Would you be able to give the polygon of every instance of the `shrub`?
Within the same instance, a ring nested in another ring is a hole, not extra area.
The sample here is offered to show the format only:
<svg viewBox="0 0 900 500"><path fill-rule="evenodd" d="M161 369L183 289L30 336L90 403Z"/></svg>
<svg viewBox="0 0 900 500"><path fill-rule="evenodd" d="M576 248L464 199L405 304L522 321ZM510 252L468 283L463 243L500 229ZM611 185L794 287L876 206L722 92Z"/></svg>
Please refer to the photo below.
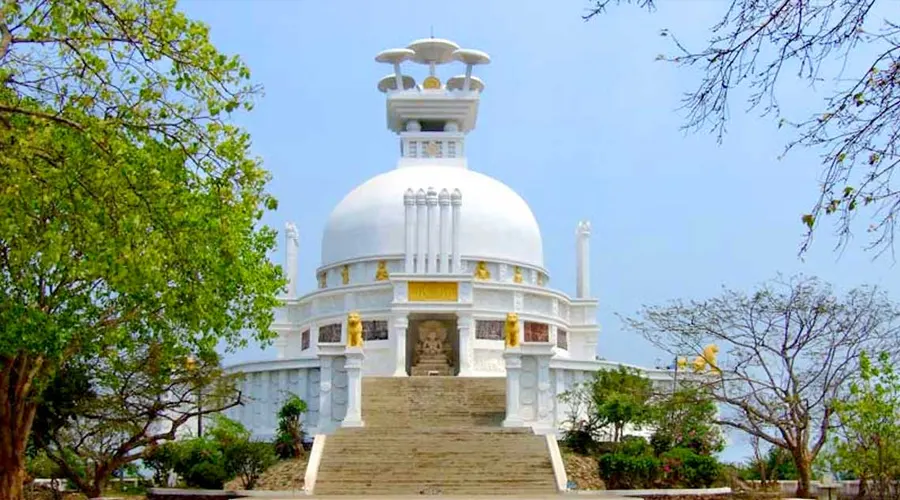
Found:
<svg viewBox="0 0 900 500"><path fill-rule="evenodd" d="M206 438L195 438L178 443L179 449L176 471L183 479L188 486L209 489L221 489L226 481L234 477L233 472L229 471L222 447L216 442Z"/></svg>
<svg viewBox="0 0 900 500"><path fill-rule="evenodd" d="M179 447L177 443L170 442L152 448L147 451L142 459L143 465L153 471L152 481L155 486L166 486L168 476L170 472L176 470L179 464Z"/></svg>
<svg viewBox="0 0 900 500"><path fill-rule="evenodd" d="M651 454L637 455L631 455L620 452L602 455L598 460L599 474L609 489L631 489L653 487L660 470L660 460Z"/></svg>
<svg viewBox="0 0 900 500"><path fill-rule="evenodd" d="M228 471L240 478L243 489L252 490L263 472L274 464L277 460L273 446L269 443L261 442L253 442L244 440L232 443L225 447L225 454Z"/></svg>
<svg viewBox="0 0 900 500"><path fill-rule="evenodd" d="M701 488L711 486L720 474L720 465L714 457L699 454L688 448L675 448L661 455L663 479L666 484L673 487Z"/></svg>
<svg viewBox="0 0 900 500"><path fill-rule="evenodd" d="M216 414L211 418L212 424L207 433L210 438L225 447L237 442L245 442L250 440L251 432L242 424L221 414Z"/></svg>
<svg viewBox="0 0 900 500"><path fill-rule="evenodd" d="M302 426L301 416L308 411L306 402L292 393L284 403L278 413L278 431L275 443L275 451L279 458L285 459L292 458L296 458L304 455L303 440L304 433Z"/></svg>
<svg viewBox="0 0 900 500"><path fill-rule="evenodd" d="M563 443L568 449L577 454L584 455L590 455L596 451L597 446L590 432L580 429L573 429L565 432L563 438Z"/></svg>
<svg viewBox="0 0 900 500"><path fill-rule="evenodd" d="M55 479L64 477L60 467L47 456L46 452L42 450L26 461L26 472L33 478L48 479Z"/></svg>

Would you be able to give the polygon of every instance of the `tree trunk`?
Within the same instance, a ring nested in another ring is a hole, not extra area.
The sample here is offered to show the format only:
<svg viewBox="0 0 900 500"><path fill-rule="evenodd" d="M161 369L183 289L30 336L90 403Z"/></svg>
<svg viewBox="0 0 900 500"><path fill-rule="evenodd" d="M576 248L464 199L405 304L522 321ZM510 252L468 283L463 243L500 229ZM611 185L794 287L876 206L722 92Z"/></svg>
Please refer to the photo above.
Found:
<svg viewBox="0 0 900 500"><path fill-rule="evenodd" d="M0 500L21 500L23 497L23 485L25 473L24 467L20 465L17 467L11 467L4 464L0 464Z"/></svg>
<svg viewBox="0 0 900 500"><path fill-rule="evenodd" d="M798 477L798 482L795 496L798 498L814 498L810 496L811 470L811 461L806 450L799 450L794 456L795 465L797 469Z"/></svg>
<svg viewBox="0 0 900 500"><path fill-rule="evenodd" d="M25 450L36 410L36 405L31 393L32 382L42 363L41 358L34 358L25 354L20 354L14 357L0 356L0 500L21 500L23 493L23 483L25 476Z"/></svg>

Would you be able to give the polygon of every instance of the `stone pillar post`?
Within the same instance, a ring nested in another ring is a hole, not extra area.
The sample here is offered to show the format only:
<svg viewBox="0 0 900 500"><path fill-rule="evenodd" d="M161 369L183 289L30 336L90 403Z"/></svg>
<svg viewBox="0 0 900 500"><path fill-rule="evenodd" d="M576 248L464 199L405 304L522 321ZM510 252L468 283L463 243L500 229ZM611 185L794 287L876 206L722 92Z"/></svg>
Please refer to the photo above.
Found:
<svg viewBox="0 0 900 500"><path fill-rule="evenodd" d="M450 272L450 257L451 253L450 242L451 237L450 216L450 194L446 189L442 189L438 198L440 213L439 229L440 247L439 255L440 261L438 268L435 270L445 274Z"/></svg>
<svg viewBox="0 0 900 500"><path fill-rule="evenodd" d="M459 345L459 376L463 377L468 376L472 376L474 371L474 352L475 322L473 314L469 312L458 313L457 317L457 321L459 340L458 347Z"/></svg>
<svg viewBox="0 0 900 500"><path fill-rule="evenodd" d="M506 415L505 419L502 423L503 427L523 427L524 423L520 413L520 377L522 366L522 356L520 347L514 348L507 348L503 355L505 360L506 370Z"/></svg>
<svg viewBox="0 0 900 500"><path fill-rule="evenodd" d="M416 241L416 221L415 194L411 189L407 189L404 195L405 217L405 258L404 273L414 273L414 268Z"/></svg>
<svg viewBox="0 0 900 500"><path fill-rule="evenodd" d="M438 194L434 187L429 187L426 196L428 227L428 234L427 239L428 243L426 273L437 273L437 269L439 260L439 217Z"/></svg>
<svg viewBox="0 0 900 500"><path fill-rule="evenodd" d="M395 316L391 319L390 334L394 340L396 364L393 377L403 377L408 376L406 369L407 357L407 340L409 320L405 314L401 315Z"/></svg>
<svg viewBox="0 0 900 500"><path fill-rule="evenodd" d="M333 356L324 354L324 350L320 350L319 358L320 360L320 376L319 399L319 414L318 433L330 433L334 428L334 424L332 415L333 361Z"/></svg>
<svg viewBox="0 0 900 500"><path fill-rule="evenodd" d="M416 248L415 273L426 273L427 238L428 234L426 198L426 194L423 189L419 189L416 195L417 218L416 233Z"/></svg>
<svg viewBox="0 0 900 500"><path fill-rule="evenodd" d="M299 238L296 226L289 221L285 226L286 261L285 264L287 283L287 298L296 298L297 294L298 276L298 264Z"/></svg>
<svg viewBox="0 0 900 500"><path fill-rule="evenodd" d="M583 221L578 224L576 232L577 243L576 252L576 263L577 267L576 280L576 296L579 298L586 298L590 297L590 276L589 263L590 259L589 246L589 239L591 232L591 223L588 221Z"/></svg>
<svg viewBox="0 0 900 500"><path fill-rule="evenodd" d="M459 189L454 189L451 195L452 219L451 249L452 257L452 264L451 268L453 273L462 273L460 249L460 233L462 196Z"/></svg>
<svg viewBox="0 0 900 500"><path fill-rule="evenodd" d="M536 421L534 425L534 431L539 434L552 434L556 432L556 428L554 420L555 394L555 388L551 387L550 372L550 361L553 355L553 344L548 343L547 345L535 346L534 355L536 361L537 375L537 392Z"/></svg>
<svg viewBox="0 0 900 500"><path fill-rule="evenodd" d="M364 426L361 414L361 393L362 389L361 384L361 371L364 354L362 347L347 347L345 353L345 360L344 365L347 377L347 404L346 415L342 423L342 427L360 427Z"/></svg>

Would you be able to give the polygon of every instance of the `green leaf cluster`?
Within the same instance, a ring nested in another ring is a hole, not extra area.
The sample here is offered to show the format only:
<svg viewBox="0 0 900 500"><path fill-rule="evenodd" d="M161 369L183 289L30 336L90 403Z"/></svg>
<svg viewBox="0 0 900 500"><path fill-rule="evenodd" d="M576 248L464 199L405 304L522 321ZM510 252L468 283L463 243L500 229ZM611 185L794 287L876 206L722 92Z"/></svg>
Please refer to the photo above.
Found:
<svg viewBox="0 0 900 500"><path fill-rule="evenodd" d="M894 367L894 361L887 352L879 354L873 361L866 352L860 357L858 378L850 386L848 395L833 403L841 425L828 453L830 467L840 475L858 478L875 498L897 498L900 493L896 482L900 479L900 376Z"/></svg>

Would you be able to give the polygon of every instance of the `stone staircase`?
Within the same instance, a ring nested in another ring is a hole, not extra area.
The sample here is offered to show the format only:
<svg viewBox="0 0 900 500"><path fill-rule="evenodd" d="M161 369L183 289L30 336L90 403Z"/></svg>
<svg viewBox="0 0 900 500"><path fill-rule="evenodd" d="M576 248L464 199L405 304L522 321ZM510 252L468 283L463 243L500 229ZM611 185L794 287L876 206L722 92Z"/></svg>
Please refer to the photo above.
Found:
<svg viewBox="0 0 900 500"><path fill-rule="evenodd" d="M505 410L505 380L501 378L411 377L407 378L363 378L362 413L366 428L342 429L327 437L314 491L316 495L340 494L451 495L502 494L554 494L556 490L550 457L544 437L535 435L528 429L507 429L500 427Z"/></svg>

